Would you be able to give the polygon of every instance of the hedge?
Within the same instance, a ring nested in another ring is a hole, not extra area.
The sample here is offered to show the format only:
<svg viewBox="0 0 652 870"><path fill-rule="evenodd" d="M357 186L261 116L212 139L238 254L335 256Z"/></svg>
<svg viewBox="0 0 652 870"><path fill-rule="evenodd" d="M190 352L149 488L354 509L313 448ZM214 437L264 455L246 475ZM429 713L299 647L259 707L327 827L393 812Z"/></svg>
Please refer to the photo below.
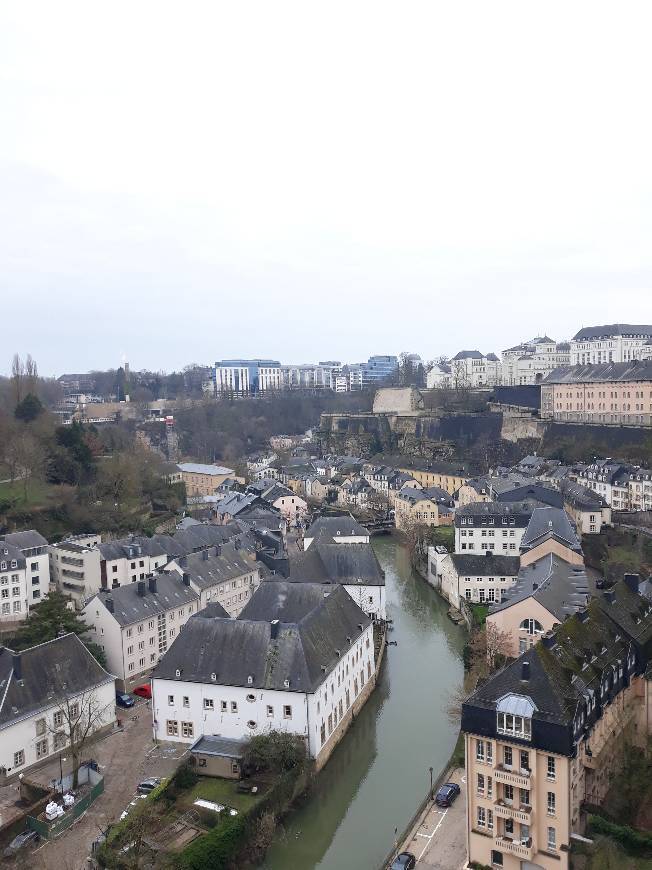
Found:
<svg viewBox="0 0 652 870"><path fill-rule="evenodd" d="M598 833L610 838L621 845L628 851L640 855L652 852L652 835L638 831L628 826L615 824L600 816L592 815L589 819L588 827L591 833Z"/></svg>

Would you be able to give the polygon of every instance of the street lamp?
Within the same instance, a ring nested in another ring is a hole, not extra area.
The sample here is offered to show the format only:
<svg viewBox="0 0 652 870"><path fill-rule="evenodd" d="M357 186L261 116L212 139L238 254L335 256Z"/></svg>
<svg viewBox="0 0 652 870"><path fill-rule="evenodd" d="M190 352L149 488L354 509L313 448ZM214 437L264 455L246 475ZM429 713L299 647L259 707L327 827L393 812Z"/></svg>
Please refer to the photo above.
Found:
<svg viewBox="0 0 652 870"><path fill-rule="evenodd" d="M62 757L61 753L59 756L60 770L60 782L59 780L60 788L60 792L63 797L63 781L62 762L67 761L67 759Z"/></svg>
<svg viewBox="0 0 652 870"><path fill-rule="evenodd" d="M432 801L433 797L433 766L429 767L430 779L430 798Z"/></svg>

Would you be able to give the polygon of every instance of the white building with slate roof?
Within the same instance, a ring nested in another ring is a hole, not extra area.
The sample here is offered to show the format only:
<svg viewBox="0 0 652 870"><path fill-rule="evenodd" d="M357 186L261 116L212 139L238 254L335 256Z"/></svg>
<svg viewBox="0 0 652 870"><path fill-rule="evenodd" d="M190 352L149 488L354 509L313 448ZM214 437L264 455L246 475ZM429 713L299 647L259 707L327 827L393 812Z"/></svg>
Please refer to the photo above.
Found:
<svg viewBox="0 0 652 870"><path fill-rule="evenodd" d="M376 685L372 620L356 606L342 587L267 581L260 588L238 620L206 617L201 613L191 619L152 674L152 700L154 739L191 744L204 734L239 740L276 729L303 737L308 753L321 768Z"/></svg>
<svg viewBox="0 0 652 870"><path fill-rule="evenodd" d="M4 543L17 548L25 560L26 605L27 611L24 615L34 606L47 597L50 583L50 567L47 541L37 530L26 530L17 532L7 533L0 538L0 544Z"/></svg>
<svg viewBox="0 0 652 870"><path fill-rule="evenodd" d="M182 577L178 572L161 572L149 577L94 596L85 606L83 612L84 621L93 626L88 636L104 650L108 667L116 676L119 687L129 691L147 679L152 669L174 641L189 618L200 609L200 596L191 588L189 576Z"/></svg>
<svg viewBox="0 0 652 870"><path fill-rule="evenodd" d="M65 751L69 743L65 730L77 722L84 730L90 722L91 734L111 729L115 721L115 692L114 677L102 668L76 635L71 633L17 653L6 647L0 647L0 783L45 763Z"/></svg>

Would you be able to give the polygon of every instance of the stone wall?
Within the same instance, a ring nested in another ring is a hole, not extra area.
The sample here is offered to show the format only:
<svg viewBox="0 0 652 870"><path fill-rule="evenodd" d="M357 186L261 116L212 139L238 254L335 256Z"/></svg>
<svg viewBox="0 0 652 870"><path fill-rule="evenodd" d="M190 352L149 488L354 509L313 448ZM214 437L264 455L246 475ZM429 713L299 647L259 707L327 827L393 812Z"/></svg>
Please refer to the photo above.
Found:
<svg viewBox="0 0 652 870"><path fill-rule="evenodd" d="M374 398L373 409L373 414L408 414L417 412L424 409L424 401L419 391L413 387L407 387L403 388L384 388L377 391Z"/></svg>

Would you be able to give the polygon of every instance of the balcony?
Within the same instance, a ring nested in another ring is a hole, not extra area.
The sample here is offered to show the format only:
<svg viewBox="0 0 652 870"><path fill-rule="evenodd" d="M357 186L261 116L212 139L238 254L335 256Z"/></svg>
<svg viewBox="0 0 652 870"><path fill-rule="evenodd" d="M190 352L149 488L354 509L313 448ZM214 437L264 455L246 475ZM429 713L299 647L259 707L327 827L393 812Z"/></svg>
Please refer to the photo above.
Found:
<svg viewBox="0 0 652 870"><path fill-rule="evenodd" d="M502 801L494 801L494 811L496 816L505 819L511 819L530 826L531 822L532 807L525 805L521 805L518 809Z"/></svg>
<svg viewBox="0 0 652 870"><path fill-rule="evenodd" d="M527 844L523 844L518 840L514 840L500 836L496 836L494 841L497 850L508 853L527 861L532 859L534 852L531 839L526 841Z"/></svg>
<svg viewBox="0 0 652 870"><path fill-rule="evenodd" d="M508 769L500 765L495 768L494 772L495 782L506 784L525 789L530 789L532 784L531 779L531 771L527 771L523 769Z"/></svg>

